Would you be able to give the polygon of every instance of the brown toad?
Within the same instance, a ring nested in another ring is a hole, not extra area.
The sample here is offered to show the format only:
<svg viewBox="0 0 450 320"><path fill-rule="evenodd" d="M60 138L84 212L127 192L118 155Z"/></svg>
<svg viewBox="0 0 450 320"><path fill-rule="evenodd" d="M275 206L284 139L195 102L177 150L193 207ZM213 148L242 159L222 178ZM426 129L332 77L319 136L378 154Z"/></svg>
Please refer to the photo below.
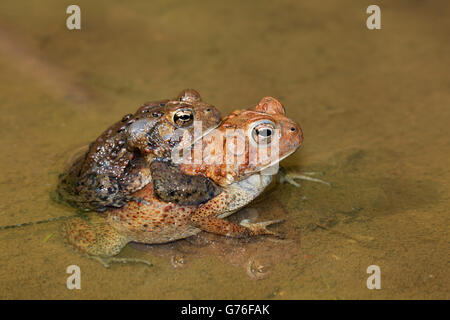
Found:
<svg viewBox="0 0 450 320"><path fill-rule="evenodd" d="M143 202L131 201L121 208L108 210L101 216L93 214L91 222L77 217L69 221L65 227L66 235L70 243L83 252L101 259L103 262L116 260L113 256L117 255L128 242L133 241L144 243L164 243L191 236L203 231L234 237L238 237L274 234L265 227L277 221L254 223L246 221L236 224L223 219L243 207L257 197L269 185L276 170L267 175L262 172L264 169L276 166L281 160L295 152L301 144L303 139L301 129L296 123L285 116L283 107L275 98L266 97L252 110L238 110L227 117L217 129L198 140L188 152L191 156L195 154L197 145L202 151L200 162L178 165L182 172L193 177L200 176L216 184L210 199L198 204L183 204L161 200L155 194L152 181L133 195L146 200ZM225 160L229 153L228 145L216 139L218 133L224 133L230 129L242 129L244 141L243 160L239 165L231 165ZM252 159L253 154L252 147L270 149L271 156L274 148L273 140L278 141L278 153L276 157L258 157ZM218 155L217 159L222 158L222 162L209 163L212 154Z"/></svg>
<svg viewBox="0 0 450 320"><path fill-rule="evenodd" d="M170 156L170 151L184 138L187 131L189 137L193 135L194 121L201 121L201 128L204 133L220 124L220 112L213 106L202 101L197 91L189 89L181 92L176 99L159 101L146 103L133 114L128 114L101 134L89 147L88 151L77 158L66 172L60 176L58 188L59 193L65 201L79 208L103 211L108 207L121 207L130 199L130 195L143 187L151 181L149 165L155 157L164 158Z"/></svg>

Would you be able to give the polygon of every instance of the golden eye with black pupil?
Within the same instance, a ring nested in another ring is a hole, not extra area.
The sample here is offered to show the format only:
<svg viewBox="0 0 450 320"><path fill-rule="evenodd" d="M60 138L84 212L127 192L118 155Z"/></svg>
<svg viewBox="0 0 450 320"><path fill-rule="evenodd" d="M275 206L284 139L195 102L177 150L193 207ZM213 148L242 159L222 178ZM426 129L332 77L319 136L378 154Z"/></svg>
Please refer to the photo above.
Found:
<svg viewBox="0 0 450 320"><path fill-rule="evenodd" d="M181 109L183 110L179 110L174 114L173 118L173 122L179 127L187 127L192 125L194 121L194 112L190 109Z"/></svg>

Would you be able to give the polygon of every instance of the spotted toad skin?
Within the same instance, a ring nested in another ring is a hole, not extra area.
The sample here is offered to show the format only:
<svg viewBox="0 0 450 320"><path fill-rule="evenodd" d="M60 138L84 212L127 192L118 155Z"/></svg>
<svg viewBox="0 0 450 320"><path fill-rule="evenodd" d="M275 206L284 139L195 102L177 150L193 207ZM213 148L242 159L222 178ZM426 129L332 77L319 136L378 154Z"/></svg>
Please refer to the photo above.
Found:
<svg viewBox="0 0 450 320"><path fill-rule="evenodd" d="M204 164L205 158L210 154L204 153L202 162L195 165L179 165L180 170L186 175L206 177L218 185L221 191L206 202L194 205L185 205L161 200L155 195L153 183L148 184L133 195L144 200L143 202L131 201L121 208L106 210L103 222L107 229L112 228L115 232L110 242L106 241L100 236L101 241L96 242L97 237L90 237L94 243L89 244L90 251L102 256L109 256L126 242L134 241L148 244L159 243L164 243L192 236L203 230L209 232L232 237L241 237L274 234L265 227L274 222L248 223L235 224L223 219L246 205L256 198L272 182L272 176L263 174L261 170L274 163L265 159L256 164L251 164L247 161L242 167L226 166L219 164ZM298 124L285 116L284 109L276 99L266 96L253 110L237 110L227 117L217 129L224 131L232 126L243 129L249 140L254 132L254 124L269 123L278 129L280 134L279 161L295 152L301 144L303 139L302 132ZM74 239L73 234L80 234L75 223L65 228L69 239ZM206 148L211 142L212 131L197 142L202 148ZM79 240L69 240L75 247L79 247ZM94 230L89 231L96 233L99 227L97 223ZM86 247L86 239L83 239L82 248ZM81 227L86 233L86 223ZM248 151L245 156L249 157Z"/></svg>
<svg viewBox="0 0 450 320"><path fill-rule="evenodd" d="M208 201L222 192L222 188L210 179L201 175L188 175L182 172L179 167L168 161L154 160L150 166L155 197L166 202L172 202L179 205L199 205Z"/></svg>
<svg viewBox="0 0 450 320"><path fill-rule="evenodd" d="M108 207L122 207L129 199L130 195L143 187L151 181L151 173L149 165L155 157L164 158L169 157L171 150L187 136L178 132L193 134L193 121L201 121L204 132L217 126L221 119L220 112L213 106L202 101L197 91L189 89L183 91L174 99L146 103L133 114L125 115L122 120L114 124L99 136L89 147L88 151L75 160L68 170L59 177L58 191L62 199L70 204L80 208L103 211Z"/></svg>

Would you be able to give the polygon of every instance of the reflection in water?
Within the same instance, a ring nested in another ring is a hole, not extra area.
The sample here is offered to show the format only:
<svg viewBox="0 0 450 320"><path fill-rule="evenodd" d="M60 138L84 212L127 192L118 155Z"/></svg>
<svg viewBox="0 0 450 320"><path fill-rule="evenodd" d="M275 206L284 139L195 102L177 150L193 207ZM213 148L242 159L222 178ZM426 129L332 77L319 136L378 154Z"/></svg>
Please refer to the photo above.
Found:
<svg viewBox="0 0 450 320"><path fill-rule="evenodd" d="M239 239L220 236L204 232L183 240L163 245L150 245L134 243L130 245L135 249L145 251L157 256L163 257L172 263L173 268L188 267L191 260L206 256L215 256L224 263L233 267L242 269L252 279L258 280L266 278L275 264L284 263L300 252L300 237L285 239L273 237L262 237L250 239ZM258 211L253 208L246 208L235 214L232 219L235 223L243 219L248 219L255 223L258 218Z"/></svg>

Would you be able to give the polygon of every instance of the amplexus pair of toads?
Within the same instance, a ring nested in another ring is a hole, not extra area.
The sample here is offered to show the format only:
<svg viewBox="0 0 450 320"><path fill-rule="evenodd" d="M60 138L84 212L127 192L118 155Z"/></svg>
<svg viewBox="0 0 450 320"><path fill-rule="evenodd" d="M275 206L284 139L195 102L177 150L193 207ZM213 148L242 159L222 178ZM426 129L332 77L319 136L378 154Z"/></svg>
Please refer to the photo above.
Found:
<svg viewBox="0 0 450 320"><path fill-rule="evenodd" d="M269 185L280 161L290 155L298 149L303 140L302 131L297 123L286 117L284 107L273 97L264 97L254 108L234 111L222 120L218 109L202 101L196 90L185 90L175 99L148 103L109 128L89 146L88 151L76 159L66 173L61 175L59 189L61 196L73 205L98 211L89 214L88 219L80 217L73 218L65 224L65 230L69 243L82 252L98 258L106 264L114 258L126 244L132 241L149 244L164 243L188 237L203 231L231 237L246 237L260 235L274 235L265 227L279 220L251 223L244 219L239 225L223 219L251 202Z"/></svg>

